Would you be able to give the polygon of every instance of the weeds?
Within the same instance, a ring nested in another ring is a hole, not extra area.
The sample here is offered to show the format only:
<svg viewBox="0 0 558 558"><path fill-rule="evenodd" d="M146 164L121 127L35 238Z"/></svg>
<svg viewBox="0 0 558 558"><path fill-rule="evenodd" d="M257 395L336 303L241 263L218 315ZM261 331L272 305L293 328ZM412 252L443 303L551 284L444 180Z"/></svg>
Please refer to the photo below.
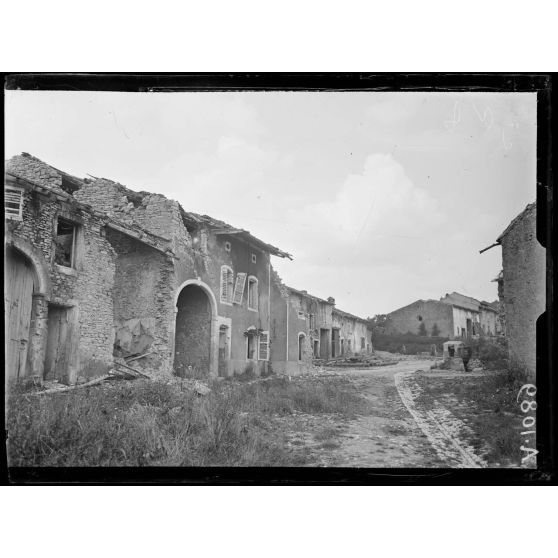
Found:
<svg viewBox="0 0 558 558"><path fill-rule="evenodd" d="M283 431L273 425L273 417L297 412L336 413L348 416L366 410L360 397L345 390L343 384L331 385L318 381L293 381L280 377L252 384L233 382L215 382L210 393L202 398L177 384L141 380L113 382L103 385L39 397L30 396L17 386L10 390L7 421L9 462L10 466L238 466L278 466L301 465L305 463L305 455L287 449Z"/></svg>
<svg viewBox="0 0 558 558"><path fill-rule="evenodd" d="M502 466L518 466L521 458L520 448L522 441L520 437L522 415L517 402L517 394L520 387L526 383L535 383L523 366L514 365L501 372L488 374L484 377L446 379L417 376L417 381L424 390L418 400L428 408L436 400L449 409L458 418L462 420L466 419L475 436L468 441L480 452L486 451L484 458L491 464Z"/></svg>

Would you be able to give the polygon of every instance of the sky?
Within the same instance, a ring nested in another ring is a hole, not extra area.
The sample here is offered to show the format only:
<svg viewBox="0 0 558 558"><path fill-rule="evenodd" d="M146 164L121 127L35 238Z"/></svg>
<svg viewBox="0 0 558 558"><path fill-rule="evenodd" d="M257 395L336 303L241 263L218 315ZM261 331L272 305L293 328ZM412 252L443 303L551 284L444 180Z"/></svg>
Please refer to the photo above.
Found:
<svg viewBox="0 0 558 558"><path fill-rule="evenodd" d="M158 93L10 91L5 91L5 158L25 151L69 174L110 178L132 189L161 193L180 202L184 209L216 217L292 254L294 261L273 257L273 265L286 284L324 298L333 296L340 309L365 317L389 312L419 299L437 299L452 291L488 301L497 299L495 278L501 268L501 250L498 246L480 255L479 250L492 244L511 220L536 198L536 93L336 92L212 92Z"/></svg>

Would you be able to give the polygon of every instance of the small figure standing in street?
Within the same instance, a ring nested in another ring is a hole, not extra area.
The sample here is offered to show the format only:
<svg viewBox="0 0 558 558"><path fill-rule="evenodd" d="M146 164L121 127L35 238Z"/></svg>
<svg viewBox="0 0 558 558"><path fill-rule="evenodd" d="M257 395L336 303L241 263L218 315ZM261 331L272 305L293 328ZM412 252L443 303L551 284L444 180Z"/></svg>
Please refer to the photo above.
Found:
<svg viewBox="0 0 558 558"><path fill-rule="evenodd" d="M463 349L462 358L465 372L469 371L468 370L468 363L471 358L472 354L472 350L470 346L467 345L463 347Z"/></svg>

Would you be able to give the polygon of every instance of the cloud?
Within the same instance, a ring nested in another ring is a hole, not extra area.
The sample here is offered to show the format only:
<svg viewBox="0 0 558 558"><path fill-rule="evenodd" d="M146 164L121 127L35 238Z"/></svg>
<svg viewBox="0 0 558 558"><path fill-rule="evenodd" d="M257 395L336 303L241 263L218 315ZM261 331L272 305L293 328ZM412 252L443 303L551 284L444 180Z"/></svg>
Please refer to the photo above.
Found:
<svg viewBox="0 0 558 558"><path fill-rule="evenodd" d="M304 254L314 261L326 261L333 259L343 265L358 266L360 261L367 260L378 264L387 263L398 257L398 251L404 252L407 257L416 258L416 244L423 244L427 250L433 236L438 236L440 227L447 222L446 216L441 212L435 199L411 181L402 167L391 154L376 153L368 156L361 173L348 175L332 200L314 203L288 212L288 219L301 224L310 224L317 236L309 237Z"/></svg>

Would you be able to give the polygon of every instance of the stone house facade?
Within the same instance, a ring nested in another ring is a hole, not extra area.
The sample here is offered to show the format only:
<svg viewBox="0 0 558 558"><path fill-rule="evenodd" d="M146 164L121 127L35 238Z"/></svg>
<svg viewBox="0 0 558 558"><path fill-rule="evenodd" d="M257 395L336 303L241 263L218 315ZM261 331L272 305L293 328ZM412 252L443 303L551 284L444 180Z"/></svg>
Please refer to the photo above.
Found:
<svg viewBox="0 0 558 558"><path fill-rule="evenodd" d="M387 319L386 332L392 334L404 334L409 333L418 334L421 330L432 336L437 329L438 336L450 339L468 339L477 338L483 335L492 336L497 335L496 324L498 310L494 304L480 301L470 297L454 292L443 297L438 300L420 300L390 313Z"/></svg>
<svg viewBox="0 0 558 558"><path fill-rule="evenodd" d="M310 358L321 359L326 359L372 352L371 332L367 321L359 317L336 308L334 298L330 297L325 300L310 294L306 291L301 291L287 286L288 298L291 306L294 323L290 322L299 331L295 339L298 344L296 349L301 360Z"/></svg>
<svg viewBox="0 0 558 558"><path fill-rule="evenodd" d="M497 244L501 245L503 270L499 282L500 301L504 308L506 337L507 337L510 360L525 366L534 374L536 370L536 321L546 310L546 249L537 241L537 207L535 202L527 206L525 210L513 220L497 240Z"/></svg>

